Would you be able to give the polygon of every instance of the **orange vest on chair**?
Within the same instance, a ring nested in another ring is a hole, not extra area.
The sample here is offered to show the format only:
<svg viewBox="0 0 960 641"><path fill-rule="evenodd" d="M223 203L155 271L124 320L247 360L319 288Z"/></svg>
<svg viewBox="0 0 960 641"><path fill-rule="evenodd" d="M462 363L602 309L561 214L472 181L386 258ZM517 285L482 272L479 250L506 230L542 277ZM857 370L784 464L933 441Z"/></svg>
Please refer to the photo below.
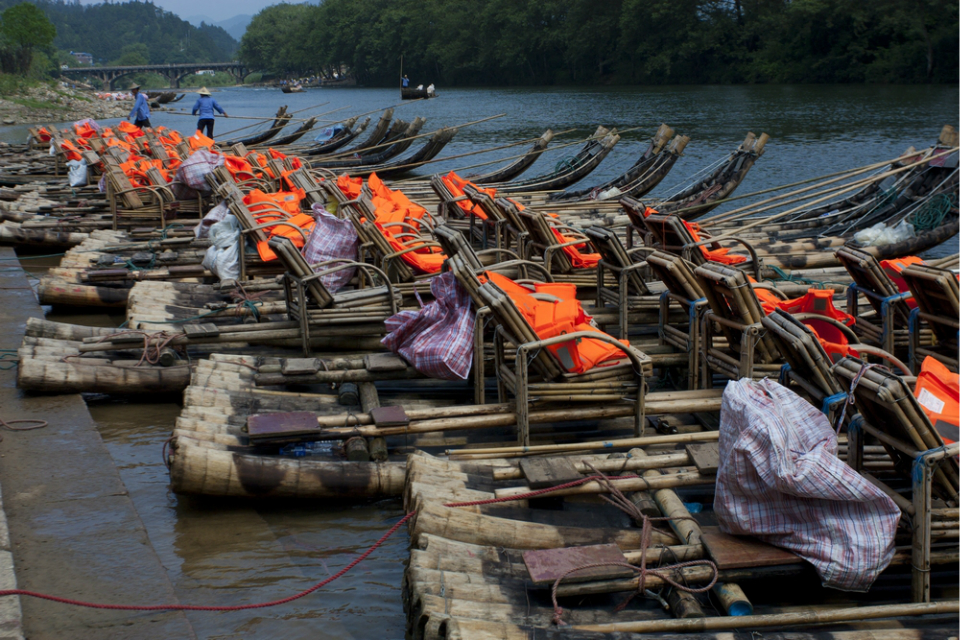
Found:
<svg viewBox="0 0 960 641"><path fill-rule="evenodd" d="M907 256L899 258L883 260L879 262L883 270L896 285L900 293L909 292L909 288L906 282L900 275L905 269L912 265L919 264L925 264L924 260L916 256ZM917 304L912 296L905 299L906 304L912 309L917 307Z"/></svg>
<svg viewBox="0 0 960 641"><path fill-rule="evenodd" d="M591 318L585 314L576 297L564 298L558 301L541 301L531 296L530 290L495 272L486 272L485 277L502 289L513 301L539 338L543 340L578 331L600 331L590 324ZM569 373L585 373L607 361L620 359L624 356L623 352L611 344L589 337L547 347L549 351L554 354ZM571 284L536 283L534 292L550 294L558 297L562 294L575 294L575 286Z"/></svg>
<svg viewBox="0 0 960 641"><path fill-rule="evenodd" d="M947 444L958 441L958 426L960 426L960 375L952 372L932 356L927 356L921 364L914 393L931 423Z"/></svg>
<svg viewBox="0 0 960 641"><path fill-rule="evenodd" d="M497 194L496 189L490 188L482 188L478 187L471 182L458 176L454 171L450 171L446 176L441 177L441 179L451 193L456 197L464 196L463 186L469 185L488 195L492 198L496 198ZM467 215L473 214L484 221L488 218L479 205L472 205L466 201L459 201L455 204Z"/></svg>

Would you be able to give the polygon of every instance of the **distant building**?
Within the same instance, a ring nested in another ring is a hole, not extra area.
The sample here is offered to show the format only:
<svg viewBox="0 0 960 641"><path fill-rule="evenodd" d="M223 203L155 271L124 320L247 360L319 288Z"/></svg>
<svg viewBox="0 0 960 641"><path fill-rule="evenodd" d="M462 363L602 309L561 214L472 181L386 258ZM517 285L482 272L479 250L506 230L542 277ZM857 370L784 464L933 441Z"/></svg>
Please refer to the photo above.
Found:
<svg viewBox="0 0 960 641"><path fill-rule="evenodd" d="M71 51L70 54L76 59L78 63L83 64L93 64L93 58L92 54L80 52L75 52Z"/></svg>

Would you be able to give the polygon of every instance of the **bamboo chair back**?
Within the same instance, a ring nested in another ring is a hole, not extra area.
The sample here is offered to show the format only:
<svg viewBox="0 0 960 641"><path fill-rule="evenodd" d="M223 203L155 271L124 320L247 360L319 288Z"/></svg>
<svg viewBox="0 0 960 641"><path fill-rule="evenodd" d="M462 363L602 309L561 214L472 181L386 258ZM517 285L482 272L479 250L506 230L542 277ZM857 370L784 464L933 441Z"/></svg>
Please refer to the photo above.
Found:
<svg viewBox="0 0 960 641"><path fill-rule="evenodd" d="M519 217L528 234L530 246L539 247L544 250L560 243L554 234L551 226L543 214L529 209L519 211ZM554 265L558 273L570 273L574 268L570 258L561 250L553 253L548 268L552 273ZM586 239L583 244L590 244Z"/></svg>
<svg viewBox="0 0 960 641"><path fill-rule="evenodd" d="M955 274L950 270L920 265L912 265L900 274L906 282L923 317L930 325L939 343L956 345L958 338L958 318L960 318L960 282Z"/></svg>
<svg viewBox="0 0 960 641"><path fill-rule="evenodd" d="M832 361L817 338L809 328L787 312L778 309L762 319L761 323L773 339L789 367L788 375L821 404L825 399L845 392L832 371Z"/></svg>
<svg viewBox="0 0 960 641"><path fill-rule="evenodd" d="M884 271L878 260L871 254L844 245L836 251L836 257L850 275L854 282L860 289L875 295L867 297L869 303L878 314L883 314L883 300L900 294L898 287ZM896 320L906 325L909 317L909 308L903 300L892 301Z"/></svg>
<svg viewBox="0 0 960 641"><path fill-rule="evenodd" d="M705 298L704 292L699 280L688 262L677 255L661 251L655 251L647 256L646 260L648 265L654 273L665 286L668 291L679 297L691 302Z"/></svg>
<svg viewBox="0 0 960 641"><path fill-rule="evenodd" d="M275 236L268 241L268 245L275 253L290 275L299 280L313 275L314 271L295 246L288 238L281 236ZM330 305L333 301L333 297L324 285L319 279L311 279L304 290L310 300L318 307L322 309Z"/></svg>
<svg viewBox="0 0 960 641"><path fill-rule="evenodd" d="M584 232L591 241L593 246L602 257L602 264L598 266L598 270L606 264L615 269L619 275L619 270L628 269L636 264L630 256L617 234L609 228L597 226L587 227ZM626 275L628 286L632 293L639 295L648 295L650 291L641 274L634 270L630 270Z"/></svg>
<svg viewBox="0 0 960 641"><path fill-rule="evenodd" d="M748 326L758 325L766 315L759 302L745 273L714 262L708 262L696 268L695 273L712 312L719 318L721 331L728 341L730 348L737 353L741 352L743 332ZM758 363L767 364L774 362L779 356L775 346L769 338L762 336L757 340L755 357Z"/></svg>
<svg viewBox="0 0 960 641"><path fill-rule="evenodd" d="M457 256L461 257L469 268L475 270L482 270L484 267L478 255L472 246L459 231L447 225L441 224L434 229L434 235L441 246L444 252L448 257Z"/></svg>
<svg viewBox="0 0 960 641"><path fill-rule="evenodd" d="M944 446L944 441L930 422L912 391L903 379L881 368L868 366L858 359L848 357L841 360L833 370L842 384L852 389L856 405L863 419L873 430L890 438L878 437L893 460L896 468L909 479L913 473L914 462L918 454ZM957 461L954 457L946 457L934 474L932 488L934 495L955 505L958 497L957 477L960 472Z"/></svg>

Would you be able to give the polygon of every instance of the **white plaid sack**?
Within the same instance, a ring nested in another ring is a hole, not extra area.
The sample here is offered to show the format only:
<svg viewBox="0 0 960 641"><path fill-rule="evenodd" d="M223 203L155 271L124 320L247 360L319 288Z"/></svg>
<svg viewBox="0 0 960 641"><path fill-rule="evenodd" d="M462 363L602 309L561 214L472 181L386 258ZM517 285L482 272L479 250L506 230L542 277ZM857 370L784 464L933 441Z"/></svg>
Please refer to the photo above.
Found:
<svg viewBox="0 0 960 641"><path fill-rule="evenodd" d="M175 183L181 183L194 190L205 192L210 191L204 177L216 168L224 164L223 154L216 154L204 148L195 151L184 160L176 172Z"/></svg>
<svg viewBox="0 0 960 641"><path fill-rule="evenodd" d="M301 252L307 263L312 264L338 259L357 260L359 241L355 226L348 220L343 220L326 211L322 204L316 203L311 206L317 224L310 234ZM319 279L331 294L336 293L352 279L356 272L356 267L323 275ZM336 265L330 265L314 271L321 271Z"/></svg>
<svg viewBox="0 0 960 641"><path fill-rule="evenodd" d="M736 535L749 535L791 551L813 564L825 586L850 591L866 591L890 562L894 553L894 536L901 512L892 499L837 457L837 437L825 415L791 391L771 380L756 381L745 379L727 384L722 401L719 442L720 460L717 476L714 508L722 531Z"/></svg>
<svg viewBox="0 0 960 641"><path fill-rule="evenodd" d="M389 334L382 339L381 343L406 360L419 372L429 377L447 380L462 380L467 379L473 360L474 315L469 294L460 286L451 272L445 272L430 279L432 293L435 299L417 311L404 310L384 321Z"/></svg>

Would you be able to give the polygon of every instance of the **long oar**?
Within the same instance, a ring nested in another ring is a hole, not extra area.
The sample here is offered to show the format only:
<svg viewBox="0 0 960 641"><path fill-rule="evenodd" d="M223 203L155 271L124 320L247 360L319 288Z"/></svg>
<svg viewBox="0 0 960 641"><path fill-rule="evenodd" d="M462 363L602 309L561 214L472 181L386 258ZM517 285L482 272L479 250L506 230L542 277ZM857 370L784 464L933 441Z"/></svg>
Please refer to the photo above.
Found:
<svg viewBox="0 0 960 641"><path fill-rule="evenodd" d="M832 199L836 196L858 189L872 182L881 180L889 176L896 175L905 171L926 163L935 158L951 154L957 151L960 147L954 147L948 150L884 173L844 185L842 189L832 190L832 193L805 204L771 216L761 218L751 223L736 227L735 229L693 244L692 247L697 247L740 234L745 230L750 229L759 225L766 224L795 213L815 204Z"/></svg>
<svg viewBox="0 0 960 641"><path fill-rule="evenodd" d="M568 147L581 145L589 141L601 139L607 136L610 132L598 135L592 135L587 138L549 147L541 153L554 152ZM459 172L515 159L522 158L528 154L524 153L466 166L456 168L452 171ZM497 150L496 148L474 152L470 152L454 156L433 159L427 162L436 162L445 161L460 157ZM412 181L423 180L422 176L418 176L391 182L396 183L400 183ZM643 128L641 127L635 127L616 131L617 135L629 132ZM575 131L577 129L569 129L554 135L559 135ZM523 192L517 192L513 195L522 195ZM426 162L419 164L429 164ZM523 142L514 144L523 144Z"/></svg>
<svg viewBox="0 0 960 641"><path fill-rule="evenodd" d="M383 147L389 147L397 143L415 140L420 138L432 136L443 129L457 128L458 129L474 125L496 119L506 116L506 113L503 113L478 120L443 128L440 130L436 130L407 137L370 147L364 150L364 152ZM353 156L354 152L343 152L345 153L334 154L323 158L322 162L335 161L339 159L345 159Z"/></svg>
<svg viewBox="0 0 960 641"><path fill-rule="evenodd" d="M713 204L719 204L785 189L803 184L819 181L824 181L806 188L784 194L780 194L772 198L752 203L742 208L734 209L701 222L701 226L707 226L730 220L736 214L749 208L797 195L813 189L840 181L847 177L852 177L887 166L907 158L915 157L919 151L886 161L876 163L853 169L847 170L805 180L722 200ZM677 210L672 213L678 213L699 207L695 206ZM831 177L833 180L824 180Z"/></svg>
<svg viewBox="0 0 960 641"><path fill-rule="evenodd" d="M292 116L296 114L310 109L314 109L330 103L326 101L292 112L285 113L287 115ZM220 134L220 136L225 136L257 126L257 123ZM264 118L260 123L272 120L276 120L276 116L269 118Z"/></svg>

